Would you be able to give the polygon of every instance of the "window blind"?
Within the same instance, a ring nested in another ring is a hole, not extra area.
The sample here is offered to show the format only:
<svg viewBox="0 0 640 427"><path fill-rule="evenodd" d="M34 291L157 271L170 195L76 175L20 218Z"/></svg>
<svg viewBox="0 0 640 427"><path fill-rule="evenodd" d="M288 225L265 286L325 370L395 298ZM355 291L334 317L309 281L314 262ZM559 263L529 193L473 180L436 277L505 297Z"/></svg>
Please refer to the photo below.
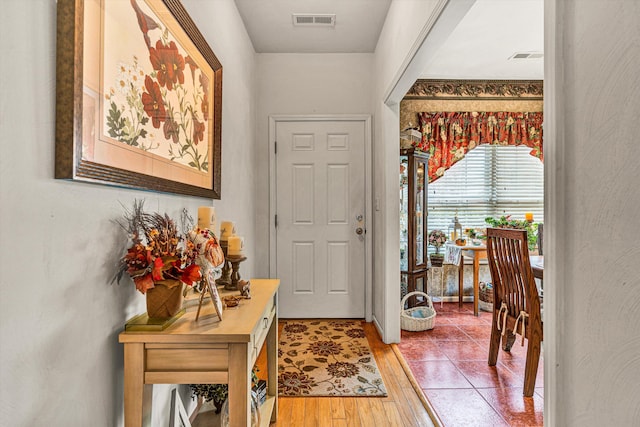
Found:
<svg viewBox="0 0 640 427"><path fill-rule="evenodd" d="M439 229L446 232L456 213L463 228L486 228L485 218L490 216L495 217L510 215L515 219L524 219L525 212L533 212L535 222L543 222L544 185L543 166L542 162L529 154L531 148L523 146L501 146L484 144L469 151L465 157L454 165L439 179L428 185L428 230Z"/></svg>

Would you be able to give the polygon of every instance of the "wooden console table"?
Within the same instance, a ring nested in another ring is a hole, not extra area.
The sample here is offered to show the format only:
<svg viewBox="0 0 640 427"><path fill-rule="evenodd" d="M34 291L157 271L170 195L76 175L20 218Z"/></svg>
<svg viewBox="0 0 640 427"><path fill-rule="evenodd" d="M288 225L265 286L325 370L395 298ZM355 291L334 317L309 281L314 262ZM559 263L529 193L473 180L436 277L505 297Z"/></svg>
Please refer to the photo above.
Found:
<svg viewBox="0 0 640 427"><path fill-rule="evenodd" d="M222 321L218 321L212 303L203 308L199 321L194 320L197 307L187 308L187 313L164 331L152 332L121 332L118 341L124 344L124 406L126 427L151 426L151 384L193 384L202 383L229 384L229 418L231 427L250 427L250 404L251 370L265 341L267 346L267 400L261 407L261 425L267 426L277 418L277 292L279 285L279 279L251 279L251 299L242 301L238 308L224 310Z"/></svg>
<svg viewBox="0 0 640 427"><path fill-rule="evenodd" d="M474 315L477 316L479 315L478 309L479 305L478 301L479 299L479 259L487 259L487 249L485 245L474 246L472 245L468 245L464 247L463 245L460 259L458 281L459 279L459 306L462 307L463 301L464 275L464 258L467 257L472 258L473 262L473 291Z"/></svg>

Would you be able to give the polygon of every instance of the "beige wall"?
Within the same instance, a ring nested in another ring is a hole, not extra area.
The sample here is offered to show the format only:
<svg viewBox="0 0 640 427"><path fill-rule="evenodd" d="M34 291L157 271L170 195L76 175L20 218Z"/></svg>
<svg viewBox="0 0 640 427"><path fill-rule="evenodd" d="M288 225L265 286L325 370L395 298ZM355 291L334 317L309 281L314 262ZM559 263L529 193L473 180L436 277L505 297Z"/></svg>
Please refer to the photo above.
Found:
<svg viewBox="0 0 640 427"><path fill-rule="evenodd" d="M393 0L376 47L373 70L375 70L372 103L374 113L373 152L373 185L374 193L373 246L374 250L373 259L373 315L376 326L387 343L400 342L400 314L398 301L400 300L399 271L400 272L398 175L399 153L397 146L399 135L398 127L399 111L398 99L395 104L386 99L398 83L399 75L405 71L407 58L411 57L412 50L440 2L436 0ZM406 92L412 83L407 83Z"/></svg>
<svg viewBox="0 0 640 427"><path fill-rule="evenodd" d="M545 81L545 297L544 309L545 426L637 426L640 419L640 277L637 270L640 233L633 223L640 208L640 146L635 124L640 116L640 2L633 0L556 0L545 2Z"/></svg>
<svg viewBox="0 0 640 427"><path fill-rule="evenodd" d="M0 49L4 54L3 65L11 65L11 76L0 80L0 232L0 425L21 427L42 426L110 427L123 425L123 347L118 342L118 335L128 318L145 311L145 299L132 284L110 284L119 258L124 253L127 237L113 219L122 218L123 206L131 206L134 199L146 199L146 208L178 218L183 207L195 216L199 205L215 206L221 219L234 219L247 242L248 260L242 265L243 275L252 275L256 248L254 244L255 166L256 158L253 151L255 108L255 55L233 0L198 1L183 0L184 5L223 65L222 158L222 199L214 201L202 198L156 193L53 179L55 111L56 0L31 0L26 1L4 1L0 22ZM168 426L171 385L155 385L153 389L152 426ZM181 387L185 405L193 405L185 388Z"/></svg>

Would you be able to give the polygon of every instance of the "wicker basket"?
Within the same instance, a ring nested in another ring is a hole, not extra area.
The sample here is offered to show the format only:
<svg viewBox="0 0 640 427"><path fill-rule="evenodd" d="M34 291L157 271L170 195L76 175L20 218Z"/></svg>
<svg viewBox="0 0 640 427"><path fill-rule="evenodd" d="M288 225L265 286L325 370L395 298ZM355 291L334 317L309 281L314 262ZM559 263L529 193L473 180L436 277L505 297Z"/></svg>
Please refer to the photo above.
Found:
<svg viewBox="0 0 640 427"><path fill-rule="evenodd" d="M493 312L493 288L487 288L481 284L479 291L479 302L478 306L480 310L487 312Z"/></svg>
<svg viewBox="0 0 640 427"><path fill-rule="evenodd" d="M416 291L407 294L401 301L401 329L408 331L421 331L433 329L435 325L436 312L433 306L431 298L426 294L420 291ZM414 295L422 295L426 297L427 305L426 307L418 307L410 308L405 310L404 307L407 299ZM418 310L423 311L424 317L413 317L411 313L418 311Z"/></svg>

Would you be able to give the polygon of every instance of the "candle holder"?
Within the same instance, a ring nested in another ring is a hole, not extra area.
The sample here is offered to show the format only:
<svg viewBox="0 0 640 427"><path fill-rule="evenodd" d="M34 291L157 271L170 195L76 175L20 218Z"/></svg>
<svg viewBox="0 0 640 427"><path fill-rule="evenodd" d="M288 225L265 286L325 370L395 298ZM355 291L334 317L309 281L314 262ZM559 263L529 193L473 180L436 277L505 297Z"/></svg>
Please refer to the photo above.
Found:
<svg viewBox="0 0 640 427"><path fill-rule="evenodd" d="M222 273L220 278L216 280L216 285L223 286L228 290L228 286L231 286L231 264L228 259L227 255L228 249L228 243L225 239L225 241L220 241L220 245L222 249L225 259L224 264L222 269Z"/></svg>
<svg viewBox="0 0 640 427"><path fill-rule="evenodd" d="M225 285L225 289L234 291L239 289L238 286L241 277L239 271L239 267L240 263L247 259L245 256L239 255L232 255L227 257L232 266L231 282L227 285Z"/></svg>

